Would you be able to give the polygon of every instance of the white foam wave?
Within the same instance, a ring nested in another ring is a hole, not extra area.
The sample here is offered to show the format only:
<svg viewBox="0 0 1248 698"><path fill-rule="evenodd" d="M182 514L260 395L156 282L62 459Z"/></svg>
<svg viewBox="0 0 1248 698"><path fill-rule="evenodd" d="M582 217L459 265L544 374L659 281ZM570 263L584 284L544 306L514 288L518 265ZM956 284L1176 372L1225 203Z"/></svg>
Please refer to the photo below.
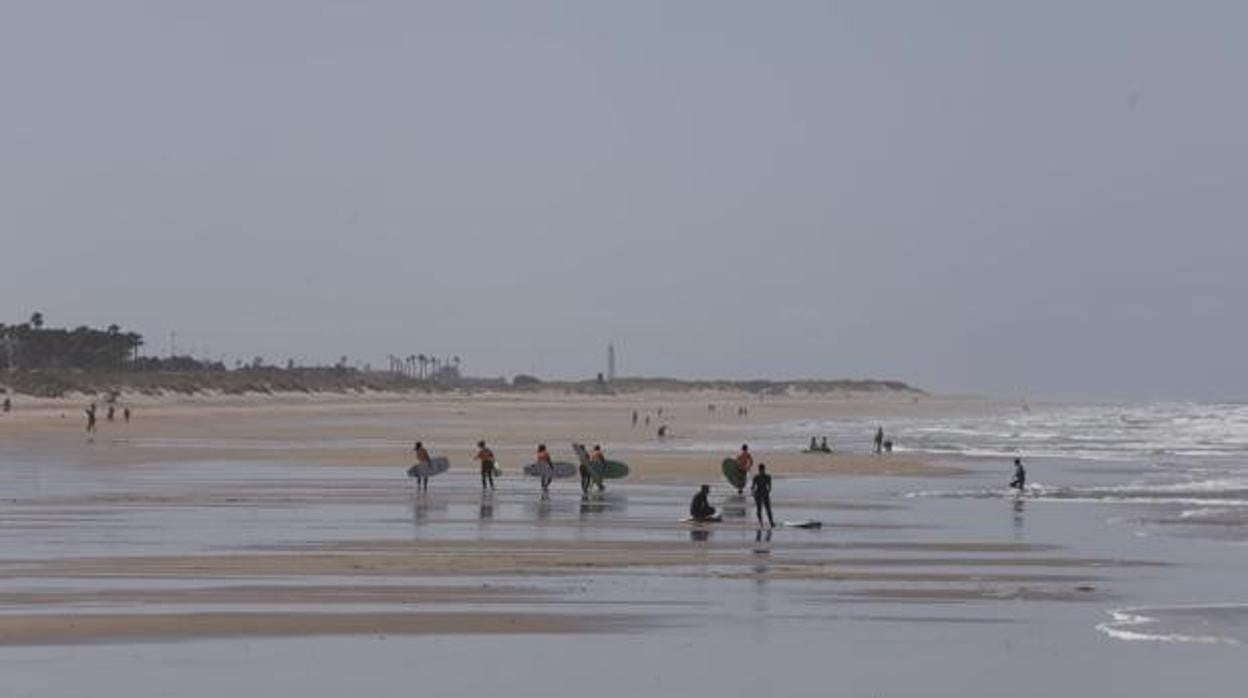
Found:
<svg viewBox="0 0 1248 698"><path fill-rule="evenodd" d="M1226 609L1243 610L1248 606L1233 604L1230 605L1190 607L1173 607L1153 609L1122 609L1110 611L1111 620L1097 624L1096 629L1110 637L1126 641L1143 641L1171 643L1241 645L1241 640L1230 636L1211 634L1193 634L1177 632L1166 632L1160 627L1165 624L1156 616L1164 611L1206 611L1215 612ZM1145 611L1155 615L1146 615Z"/></svg>

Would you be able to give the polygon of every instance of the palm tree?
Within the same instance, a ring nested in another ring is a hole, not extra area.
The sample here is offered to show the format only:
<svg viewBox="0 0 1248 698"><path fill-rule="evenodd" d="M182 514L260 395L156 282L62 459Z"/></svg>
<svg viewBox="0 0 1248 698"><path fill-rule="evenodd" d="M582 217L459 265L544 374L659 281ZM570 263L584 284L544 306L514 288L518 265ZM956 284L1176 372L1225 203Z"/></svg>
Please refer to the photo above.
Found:
<svg viewBox="0 0 1248 698"><path fill-rule="evenodd" d="M44 317L42 312L35 311L30 318L30 323L33 328L37 330L42 329L44 324Z"/></svg>

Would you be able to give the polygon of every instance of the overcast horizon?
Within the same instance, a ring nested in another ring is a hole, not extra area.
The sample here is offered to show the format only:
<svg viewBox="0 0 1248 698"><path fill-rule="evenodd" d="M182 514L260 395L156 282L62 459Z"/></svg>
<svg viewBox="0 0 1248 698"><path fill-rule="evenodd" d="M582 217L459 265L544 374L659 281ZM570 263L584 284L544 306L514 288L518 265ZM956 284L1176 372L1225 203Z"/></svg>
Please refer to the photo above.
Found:
<svg viewBox="0 0 1248 698"><path fill-rule="evenodd" d="M474 2L0 2L0 135L4 149L0 175L0 322L16 323L41 310L51 326L118 324L145 334L148 354L165 354L173 331L179 348L203 357L333 362L340 354L383 368L388 354L459 355L468 374L585 378L605 369L606 345L616 343L620 374L696 378L874 378L902 380L929 391L1021 397L1248 399L1248 371L1244 371L1248 193L1248 5L1230 2L783 2L478 3Z"/></svg>

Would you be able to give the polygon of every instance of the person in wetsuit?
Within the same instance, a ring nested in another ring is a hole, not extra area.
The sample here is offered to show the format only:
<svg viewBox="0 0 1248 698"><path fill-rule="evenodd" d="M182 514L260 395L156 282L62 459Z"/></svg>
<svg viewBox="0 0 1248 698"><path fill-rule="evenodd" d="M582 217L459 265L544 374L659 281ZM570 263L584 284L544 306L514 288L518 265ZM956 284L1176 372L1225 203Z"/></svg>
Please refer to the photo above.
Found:
<svg viewBox="0 0 1248 698"><path fill-rule="evenodd" d="M551 483L553 479L553 466L549 452L544 444L539 444L537 450L536 461L540 466L541 489L543 494L547 494Z"/></svg>
<svg viewBox="0 0 1248 698"><path fill-rule="evenodd" d="M709 504L709 498L710 486L704 484L693 498L690 505L690 517L695 521L706 521L713 520L717 513L716 509Z"/></svg>
<svg viewBox="0 0 1248 698"><path fill-rule="evenodd" d="M86 431L88 435L94 435L96 431L96 408L93 402L85 411L87 420L86 425Z"/></svg>
<svg viewBox="0 0 1248 698"><path fill-rule="evenodd" d="M495 488L494 481L495 457L493 453L486 445L485 441L482 440L477 443L478 450L473 459L480 461L480 468L483 492L487 489L487 483L489 490L493 491Z"/></svg>
<svg viewBox="0 0 1248 698"><path fill-rule="evenodd" d="M431 457L423 445L423 443L418 441L414 446L414 450L417 462L415 466L408 471L409 476L417 478L416 484L417 490L427 491L429 476L420 474L418 470L421 466L428 467L431 462Z"/></svg>
<svg viewBox="0 0 1248 698"><path fill-rule="evenodd" d="M765 464L759 463L758 474L754 476L751 489L756 506L756 512L760 528L763 523L763 511L765 507L770 528L775 528L770 499L772 479L766 472Z"/></svg>
<svg viewBox="0 0 1248 698"><path fill-rule="evenodd" d="M1023 493L1025 489L1026 473L1020 458L1014 458L1014 478L1009 484L1009 488L1017 490L1019 494Z"/></svg>
<svg viewBox="0 0 1248 698"><path fill-rule="evenodd" d="M820 451L824 453L831 453L832 450L828 443L827 437L823 436L819 448Z"/></svg>
<svg viewBox="0 0 1248 698"><path fill-rule="evenodd" d="M884 432L882 427L878 427L874 439L874 453L879 454L883 452Z"/></svg>

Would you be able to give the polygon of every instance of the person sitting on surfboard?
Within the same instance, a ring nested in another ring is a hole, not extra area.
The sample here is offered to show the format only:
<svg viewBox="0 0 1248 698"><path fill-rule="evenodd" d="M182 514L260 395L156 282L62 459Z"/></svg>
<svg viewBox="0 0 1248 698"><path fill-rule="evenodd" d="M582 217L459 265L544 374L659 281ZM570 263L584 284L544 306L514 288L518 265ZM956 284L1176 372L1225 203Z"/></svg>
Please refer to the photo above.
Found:
<svg viewBox="0 0 1248 698"><path fill-rule="evenodd" d="M483 492L487 489L488 482L488 489L492 491L495 489L494 480L495 458L494 454L486 445L485 440L477 442L478 451L474 458L480 462L482 485Z"/></svg>
<svg viewBox="0 0 1248 698"><path fill-rule="evenodd" d="M709 504L709 498L710 486L704 484L693 498L690 507L690 517L695 521L701 522L714 520L717 514L716 509Z"/></svg>
<svg viewBox="0 0 1248 698"><path fill-rule="evenodd" d="M742 444L741 450L737 457L737 461L740 474L739 482L741 483L737 490L738 495L742 494L744 488L744 484L747 480L749 471L752 469L754 464L752 456L748 449L748 444Z"/></svg>
<svg viewBox="0 0 1248 698"><path fill-rule="evenodd" d="M539 444L537 449L536 460L542 467L541 474L541 487L543 494L548 493L549 486L553 478L553 466L549 452L544 444Z"/></svg>
<svg viewBox="0 0 1248 698"><path fill-rule="evenodd" d="M431 460L430 455L424 447L422 442L415 442L414 450L417 462L417 467L409 471L409 475L414 473L417 480L417 489L421 489L427 491L429 477L427 475L421 475L419 469L422 465L426 468L430 466Z"/></svg>
<svg viewBox="0 0 1248 698"><path fill-rule="evenodd" d="M1017 490L1019 494L1023 494L1025 487L1026 473L1020 458L1014 458L1014 478L1009 484L1009 488Z"/></svg>
<svg viewBox="0 0 1248 698"><path fill-rule="evenodd" d="M758 474L754 476L751 489L756 506L756 512L760 528L763 523L763 510L766 509L767 517L771 528L775 527L770 498L772 479L766 472L765 464L759 463Z"/></svg>
<svg viewBox="0 0 1248 698"><path fill-rule="evenodd" d="M601 468L606 463L605 454L600 445L595 444L590 454L590 460L592 464L597 464ZM597 487L600 492L604 490L605 486L601 477L594 477L593 482Z"/></svg>

